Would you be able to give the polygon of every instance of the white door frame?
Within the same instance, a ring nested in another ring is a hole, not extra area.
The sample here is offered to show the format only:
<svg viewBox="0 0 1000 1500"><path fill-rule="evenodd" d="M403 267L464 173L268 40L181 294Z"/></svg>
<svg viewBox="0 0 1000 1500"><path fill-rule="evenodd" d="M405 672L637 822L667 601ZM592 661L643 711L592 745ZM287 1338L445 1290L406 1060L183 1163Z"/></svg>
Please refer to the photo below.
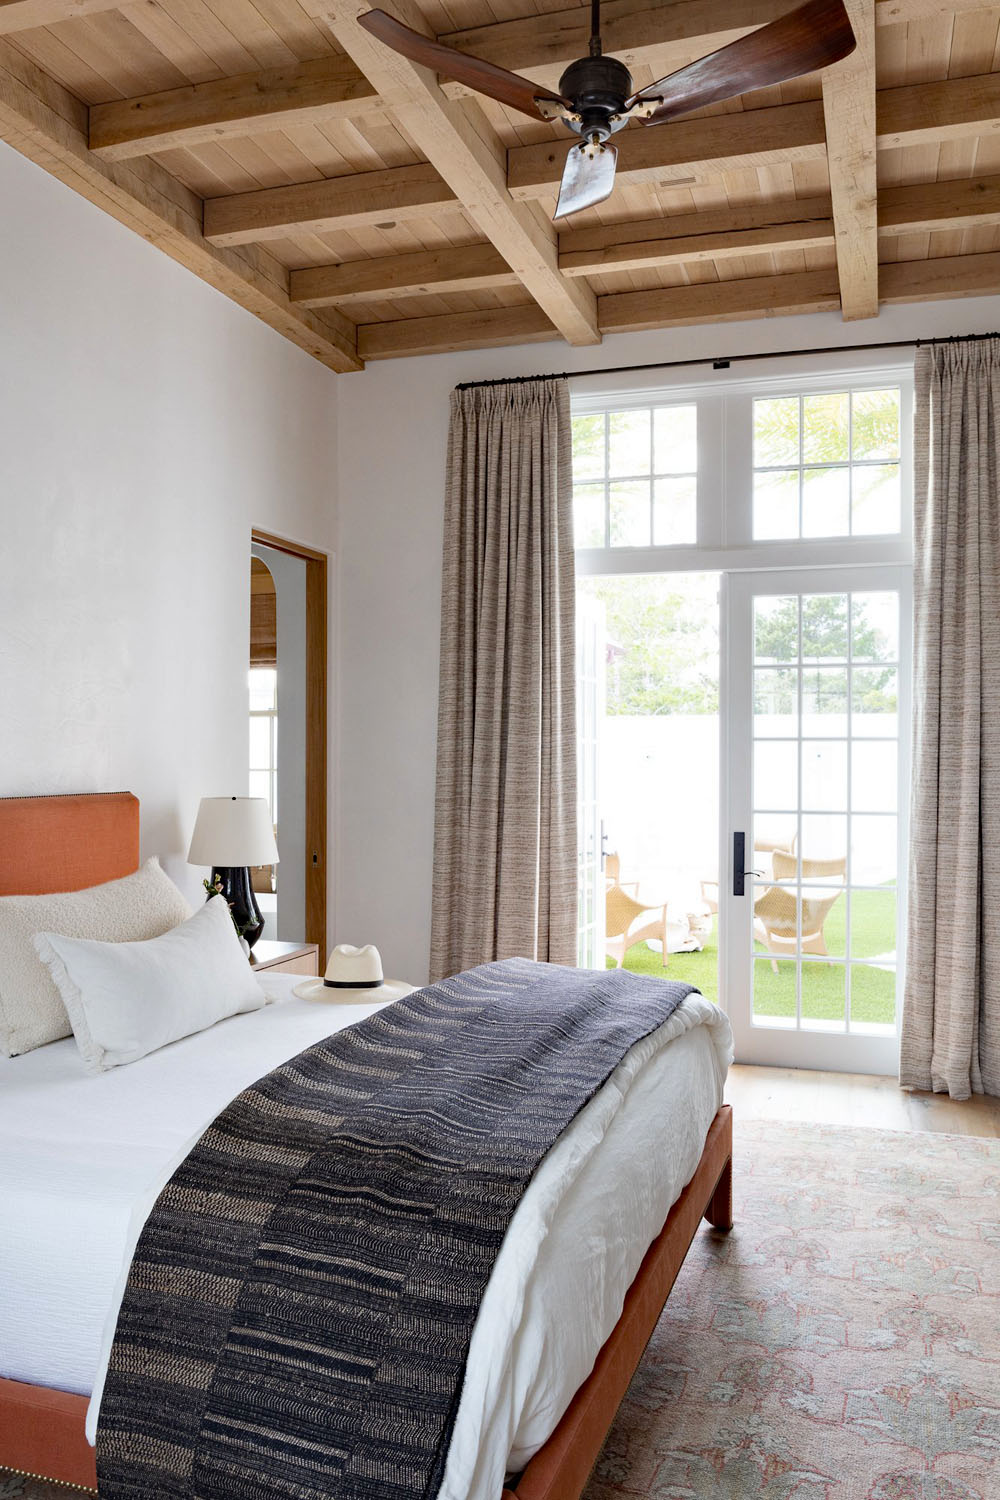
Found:
<svg viewBox="0 0 1000 1500"><path fill-rule="evenodd" d="M764 569L722 575L721 607L720 842L720 899L719 904L720 1000L733 1025L737 1062L869 1073L895 1073L898 1065L898 1027L903 981L908 833L912 570L906 565L864 566L845 564L823 569ZM829 593L886 589L900 591L900 630L897 881L897 976L896 1033L890 1036L780 1028L753 1024L750 926L755 876L747 875L744 896L734 895L733 832L740 829L747 833L747 870L751 870L752 686L753 640L751 602L755 594Z"/></svg>

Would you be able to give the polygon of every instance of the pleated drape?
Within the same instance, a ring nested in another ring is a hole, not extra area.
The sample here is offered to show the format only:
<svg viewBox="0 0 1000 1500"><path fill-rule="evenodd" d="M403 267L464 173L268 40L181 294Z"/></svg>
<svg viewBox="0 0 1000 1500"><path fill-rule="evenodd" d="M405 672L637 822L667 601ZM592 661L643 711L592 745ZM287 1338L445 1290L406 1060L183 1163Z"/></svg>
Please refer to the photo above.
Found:
<svg viewBox="0 0 1000 1500"><path fill-rule="evenodd" d="M1000 1095L1000 339L921 347L917 354L915 429L914 737L907 971L903 1010L900 1083L967 1099L971 1092Z"/></svg>
<svg viewBox="0 0 1000 1500"><path fill-rule="evenodd" d="M576 949L575 579L572 534L571 432L567 381L557 379L457 390L452 395L446 492L431 968L432 980L496 958L520 956L572 965Z"/></svg>

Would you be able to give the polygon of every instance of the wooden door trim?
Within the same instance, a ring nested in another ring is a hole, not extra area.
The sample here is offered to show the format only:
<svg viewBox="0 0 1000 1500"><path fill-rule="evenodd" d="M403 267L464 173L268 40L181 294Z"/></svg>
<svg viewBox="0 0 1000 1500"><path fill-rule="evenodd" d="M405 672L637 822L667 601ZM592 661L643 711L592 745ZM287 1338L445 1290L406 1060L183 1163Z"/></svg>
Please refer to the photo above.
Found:
<svg viewBox="0 0 1000 1500"><path fill-rule="evenodd" d="M252 542L302 559L306 565L306 768L305 826L306 840L305 900L305 942L318 945L321 970L326 959L328 786L327 770L328 762L328 557L326 553L254 528L251 535Z"/></svg>

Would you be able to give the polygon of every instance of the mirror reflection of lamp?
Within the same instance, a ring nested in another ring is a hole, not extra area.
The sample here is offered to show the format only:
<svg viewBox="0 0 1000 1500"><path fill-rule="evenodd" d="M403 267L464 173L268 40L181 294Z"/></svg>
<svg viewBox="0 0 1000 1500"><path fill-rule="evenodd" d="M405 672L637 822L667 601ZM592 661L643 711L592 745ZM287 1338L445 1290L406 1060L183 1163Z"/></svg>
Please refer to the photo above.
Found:
<svg viewBox="0 0 1000 1500"><path fill-rule="evenodd" d="M220 893L230 905L235 924L251 949L263 932L264 922L252 887L249 866L276 864L279 860L268 802L263 798L241 797L206 797L201 800L187 858L190 864L212 867L211 885L221 887Z"/></svg>

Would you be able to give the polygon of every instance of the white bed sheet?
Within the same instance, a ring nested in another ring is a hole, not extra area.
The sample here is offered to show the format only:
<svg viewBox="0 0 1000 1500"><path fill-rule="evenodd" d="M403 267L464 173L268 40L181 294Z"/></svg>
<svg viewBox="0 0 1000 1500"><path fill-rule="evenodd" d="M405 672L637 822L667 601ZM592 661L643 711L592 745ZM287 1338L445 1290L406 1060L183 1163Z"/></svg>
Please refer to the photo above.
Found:
<svg viewBox="0 0 1000 1500"><path fill-rule="evenodd" d="M0 1063L0 1375L85 1394L99 1393L120 1296L122 1271L144 1217L174 1165L220 1109L247 1084L309 1044L372 1013L378 1006L316 1004L292 998L293 976L262 975L274 1004L174 1044L128 1067L95 1076L85 1071L72 1038ZM659 1032L639 1043L548 1154L519 1207L486 1290L474 1335L440 1500L496 1500L505 1472L518 1470L547 1440L615 1323L643 1255L697 1164L708 1125L719 1107L732 1038L725 1015L699 996L690 996ZM87 1426L96 1426L96 1399Z"/></svg>

